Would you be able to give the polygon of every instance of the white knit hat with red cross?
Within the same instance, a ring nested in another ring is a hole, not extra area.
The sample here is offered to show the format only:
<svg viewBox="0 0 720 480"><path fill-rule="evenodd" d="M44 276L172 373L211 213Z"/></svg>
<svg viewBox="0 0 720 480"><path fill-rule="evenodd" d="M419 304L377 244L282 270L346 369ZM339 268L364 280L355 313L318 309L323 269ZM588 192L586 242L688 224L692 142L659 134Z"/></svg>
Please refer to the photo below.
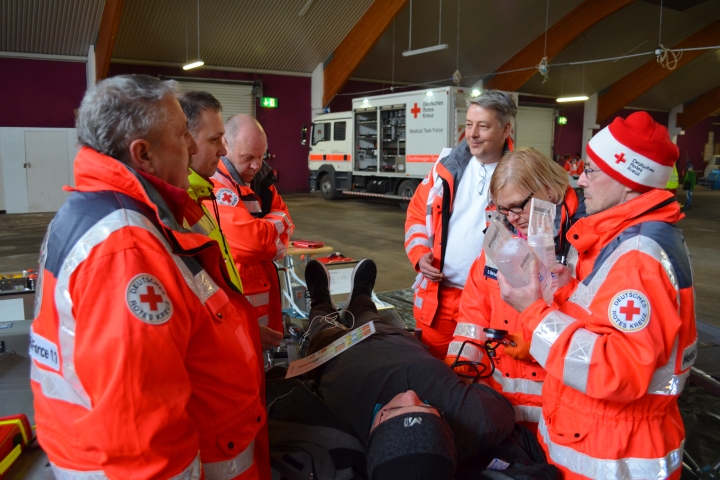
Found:
<svg viewBox="0 0 720 480"><path fill-rule="evenodd" d="M587 155L606 173L619 182L636 191L644 193L654 188L664 188L669 180L674 165L679 156L679 149L670 140L667 128L655 122L647 112L641 111L632 114L625 119L618 117L609 125L596 134L588 143L586 149Z"/></svg>

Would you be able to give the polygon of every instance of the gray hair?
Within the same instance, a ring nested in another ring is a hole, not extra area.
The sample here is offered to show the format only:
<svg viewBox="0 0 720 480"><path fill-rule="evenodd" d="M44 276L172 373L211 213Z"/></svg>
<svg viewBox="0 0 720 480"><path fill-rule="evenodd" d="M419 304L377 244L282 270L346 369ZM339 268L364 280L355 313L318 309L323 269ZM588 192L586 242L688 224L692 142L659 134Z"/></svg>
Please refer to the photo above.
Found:
<svg viewBox="0 0 720 480"><path fill-rule="evenodd" d="M484 90L478 97L467 97L467 105L468 109L472 105L476 105L485 109L491 109L495 111L498 119L502 126L513 123L517 113L517 107L513 98L506 93L498 90Z"/></svg>
<svg viewBox="0 0 720 480"><path fill-rule="evenodd" d="M193 135L196 135L200 127L200 118L203 111L207 110L219 113L222 109L221 103L210 93L203 91L188 91L178 95L178 100L187 118L189 129Z"/></svg>
<svg viewBox="0 0 720 480"><path fill-rule="evenodd" d="M171 80L165 81L146 75L124 75L105 79L86 92L80 107L76 124L80 145L91 148L101 153L126 163L130 160L129 146L135 139L152 139L166 122L167 112L161 102L168 95L175 95L179 92L177 82Z"/></svg>

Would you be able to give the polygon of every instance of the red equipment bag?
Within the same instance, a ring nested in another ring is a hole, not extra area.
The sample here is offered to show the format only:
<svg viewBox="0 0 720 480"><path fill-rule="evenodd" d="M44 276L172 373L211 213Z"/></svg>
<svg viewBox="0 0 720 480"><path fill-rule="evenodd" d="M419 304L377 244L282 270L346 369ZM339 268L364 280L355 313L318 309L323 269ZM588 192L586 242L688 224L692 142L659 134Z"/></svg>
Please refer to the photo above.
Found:
<svg viewBox="0 0 720 480"><path fill-rule="evenodd" d="M33 440L33 433L26 415L20 414L17 415L0 418L0 480L4 479L6 473L12 464Z"/></svg>

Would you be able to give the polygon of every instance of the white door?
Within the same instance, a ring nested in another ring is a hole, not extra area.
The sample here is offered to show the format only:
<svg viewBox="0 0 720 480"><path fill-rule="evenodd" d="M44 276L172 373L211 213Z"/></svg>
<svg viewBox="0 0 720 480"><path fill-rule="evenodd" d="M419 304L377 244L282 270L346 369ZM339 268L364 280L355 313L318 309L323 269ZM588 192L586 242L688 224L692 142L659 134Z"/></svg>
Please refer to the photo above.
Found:
<svg viewBox="0 0 720 480"><path fill-rule="evenodd" d="M25 162L28 202L28 212L53 212L59 210L69 194L61 188L66 185L72 184L68 143L68 134L64 131L24 131L25 147Z"/></svg>
<svg viewBox="0 0 720 480"><path fill-rule="evenodd" d="M554 134L554 126L555 110L552 108L523 106L519 106L516 121L515 144L516 148L531 147L536 149L552 160L552 153Z"/></svg>

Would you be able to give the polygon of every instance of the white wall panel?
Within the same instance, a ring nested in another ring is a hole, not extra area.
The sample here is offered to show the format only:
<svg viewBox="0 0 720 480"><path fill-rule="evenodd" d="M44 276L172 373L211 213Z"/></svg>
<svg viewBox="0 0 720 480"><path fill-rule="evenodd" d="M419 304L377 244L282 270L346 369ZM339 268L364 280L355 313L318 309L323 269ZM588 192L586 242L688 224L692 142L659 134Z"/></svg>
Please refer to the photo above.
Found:
<svg viewBox="0 0 720 480"><path fill-rule="evenodd" d="M4 209L9 213L27 213L31 211L28 199L28 172L23 165L27 162L26 137L35 144L42 143L43 151L50 152L46 156L47 161L61 163L52 165L53 175L48 177L46 184L34 182L35 191L45 189L52 194L49 202L42 203L44 211L57 211L67 195L59 193L59 189L64 185L74 186L73 163L78 151L76 129L32 128L14 127L12 128L0 128L0 165L2 169L2 186L0 193L4 201ZM35 166L31 164L31 168L42 168L42 164Z"/></svg>

